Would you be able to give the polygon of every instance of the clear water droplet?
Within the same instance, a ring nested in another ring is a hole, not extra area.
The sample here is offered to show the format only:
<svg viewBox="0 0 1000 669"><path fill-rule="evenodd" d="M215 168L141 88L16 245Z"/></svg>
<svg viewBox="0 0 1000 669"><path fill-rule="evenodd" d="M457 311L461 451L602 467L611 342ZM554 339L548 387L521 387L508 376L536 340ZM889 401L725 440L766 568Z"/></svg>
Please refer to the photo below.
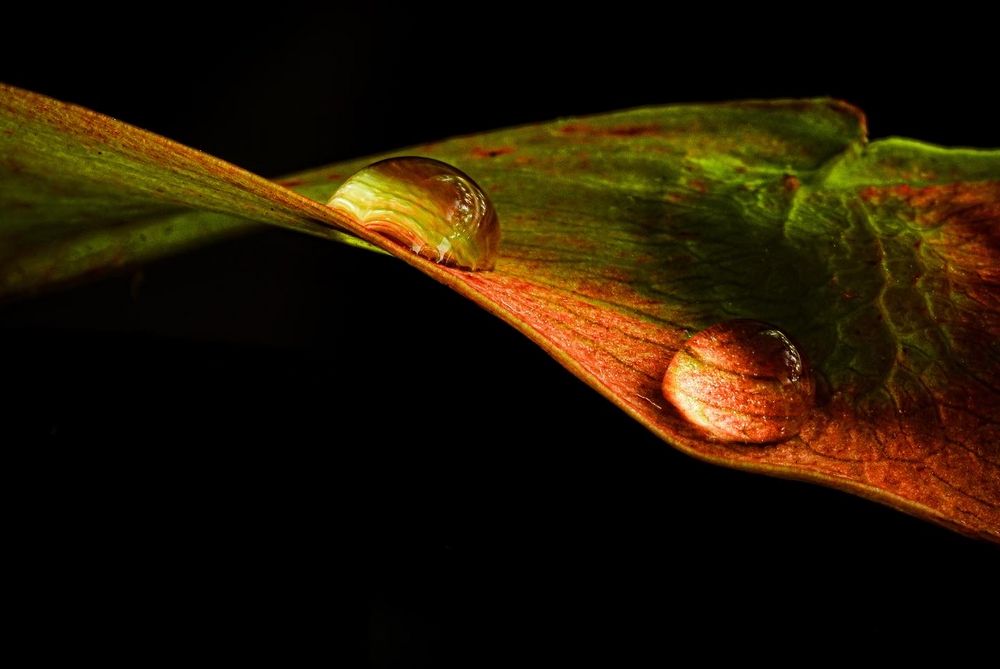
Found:
<svg viewBox="0 0 1000 669"><path fill-rule="evenodd" d="M423 157L397 157L376 162L351 176L334 194L328 205L361 225L401 244L415 253L445 265L472 270L490 270L494 268L499 249L500 235L499 219L493 206L486 194L470 177L447 163Z"/></svg>
<svg viewBox="0 0 1000 669"><path fill-rule="evenodd" d="M815 404L815 381L810 365L798 346L783 332L772 325L753 320L740 319L719 323L701 331L687 341L670 362L663 380L663 395L689 421L711 436L724 441L751 443L766 443L787 439L797 435Z"/></svg>

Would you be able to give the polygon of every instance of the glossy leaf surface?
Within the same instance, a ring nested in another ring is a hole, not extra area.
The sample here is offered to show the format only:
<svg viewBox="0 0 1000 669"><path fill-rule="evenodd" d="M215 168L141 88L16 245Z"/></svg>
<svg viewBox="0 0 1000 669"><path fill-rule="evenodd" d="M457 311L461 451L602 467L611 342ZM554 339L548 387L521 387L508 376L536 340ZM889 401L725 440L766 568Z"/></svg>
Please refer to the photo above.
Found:
<svg viewBox="0 0 1000 669"><path fill-rule="evenodd" d="M1000 541L1000 152L942 149L896 138L866 144L864 119L855 108L829 100L757 102L643 109L499 131L412 148L399 154L422 155L452 163L485 187L499 214L504 238L495 272L469 273L436 265L373 235L321 205L348 176L376 158L343 163L272 183L194 151L89 112L13 89L0 89L0 292L9 296L251 228L257 220L386 250L479 303L526 334L574 373L669 443L695 456L720 464L822 483L883 502L966 533ZM705 438L663 400L659 386L671 357L693 332L734 317L773 322L801 345L818 375L819 404L795 438L765 446L724 443ZM345 238L332 224L362 239Z"/></svg>

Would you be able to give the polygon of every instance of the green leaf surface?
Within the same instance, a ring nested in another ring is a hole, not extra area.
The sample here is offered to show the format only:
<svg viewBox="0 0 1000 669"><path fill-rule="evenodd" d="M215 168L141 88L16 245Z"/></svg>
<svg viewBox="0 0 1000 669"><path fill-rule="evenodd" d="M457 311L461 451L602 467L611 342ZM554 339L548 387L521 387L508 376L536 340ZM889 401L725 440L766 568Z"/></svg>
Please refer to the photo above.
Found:
<svg viewBox="0 0 1000 669"><path fill-rule="evenodd" d="M500 215L504 239L495 272L470 273L434 265L334 214L322 204L350 174L380 156L342 163L272 183L185 147L84 110L16 89L0 87L0 295L11 296L251 229L261 221L386 251L460 292L519 329L583 380L673 446L718 464L826 484L885 503L961 532L1000 542L1000 151L945 150L899 138L866 143L864 118L855 108L829 99L650 108L503 130L416 147L395 155L424 155L451 163L472 176L489 193ZM797 438L758 447L713 441L688 425L660 395L660 382L672 355L693 332L732 317L773 322L798 340L820 375L820 402Z"/></svg>

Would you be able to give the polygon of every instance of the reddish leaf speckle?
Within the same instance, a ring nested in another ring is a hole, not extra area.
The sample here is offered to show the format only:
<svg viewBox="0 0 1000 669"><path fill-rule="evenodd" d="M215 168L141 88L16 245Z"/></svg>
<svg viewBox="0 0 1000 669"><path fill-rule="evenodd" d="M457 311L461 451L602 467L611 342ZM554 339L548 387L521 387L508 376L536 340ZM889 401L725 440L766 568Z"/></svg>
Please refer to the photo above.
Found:
<svg viewBox="0 0 1000 669"><path fill-rule="evenodd" d="M657 124L632 124L609 126L597 126L587 123L569 123L560 128L560 133L571 135L585 135L595 137L632 137L653 136L661 133L661 127Z"/></svg>
<svg viewBox="0 0 1000 669"><path fill-rule="evenodd" d="M490 148L477 147L472 148L471 154L475 157L480 158L494 158L509 154L514 153L516 149L510 146L505 146Z"/></svg>

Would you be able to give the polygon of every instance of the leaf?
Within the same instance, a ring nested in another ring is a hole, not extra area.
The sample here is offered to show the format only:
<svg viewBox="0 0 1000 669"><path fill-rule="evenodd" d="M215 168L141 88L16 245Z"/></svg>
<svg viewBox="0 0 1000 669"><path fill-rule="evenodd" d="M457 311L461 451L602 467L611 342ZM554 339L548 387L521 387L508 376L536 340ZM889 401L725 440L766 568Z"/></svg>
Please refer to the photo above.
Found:
<svg viewBox="0 0 1000 669"><path fill-rule="evenodd" d="M254 229L253 221L264 221L377 251L372 245L329 226L339 222L328 208L220 160L98 114L25 91L0 85L0 211L3 215L0 246L0 296L22 294L50 284L136 262ZM190 212L192 208L231 216Z"/></svg>
<svg viewBox="0 0 1000 669"><path fill-rule="evenodd" d="M864 117L850 105L825 99L650 108L504 130L422 146L406 152L448 161L471 175L487 190L499 210L504 238L496 272L470 273L435 265L338 218L321 205L346 177L375 158L332 165L273 184L215 159L84 110L10 88L0 91L0 153L5 174L0 186L2 294L15 295L98 268L136 261L268 222L355 244L328 226L336 225L450 286L519 329L578 376L674 447L710 462L837 487L969 534L1000 542L1000 152L943 149L897 138L866 144ZM822 377L821 403L798 437L764 447L713 442L690 427L660 396L660 381L673 354L690 334L721 320L746 317L772 322L798 339Z"/></svg>

